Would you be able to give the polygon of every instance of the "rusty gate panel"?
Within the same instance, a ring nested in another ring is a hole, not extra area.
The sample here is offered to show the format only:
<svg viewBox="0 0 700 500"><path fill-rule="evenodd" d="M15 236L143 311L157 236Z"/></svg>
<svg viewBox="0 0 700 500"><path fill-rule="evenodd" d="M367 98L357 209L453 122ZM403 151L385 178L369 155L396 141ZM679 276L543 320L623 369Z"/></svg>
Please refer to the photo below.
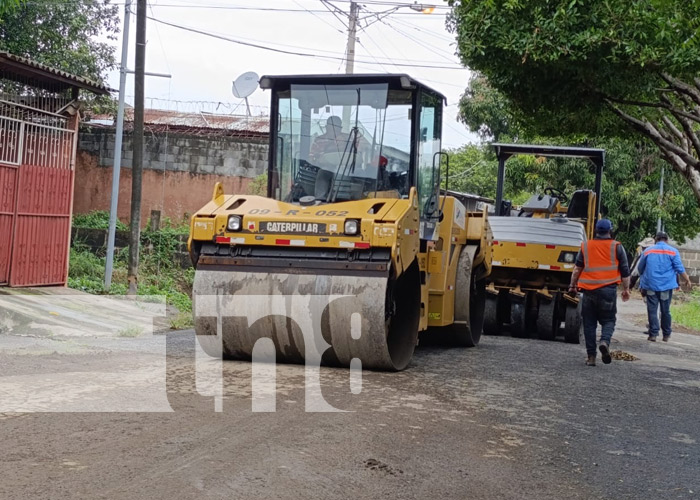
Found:
<svg viewBox="0 0 700 500"><path fill-rule="evenodd" d="M29 123L25 123L21 152L21 164L18 171L16 211L11 263L10 286L31 286L65 284L70 240L70 225L73 179L72 159L74 142L74 132L65 128Z"/></svg>
<svg viewBox="0 0 700 500"><path fill-rule="evenodd" d="M33 286L65 283L68 254L68 246L67 236L70 230L70 219L62 217L18 217L15 233L10 280L10 286Z"/></svg>
<svg viewBox="0 0 700 500"><path fill-rule="evenodd" d="M9 282L9 274L12 248L14 221L16 206L17 176L20 154L23 125L21 121L5 117L0 117L0 285Z"/></svg>
<svg viewBox="0 0 700 500"><path fill-rule="evenodd" d="M7 283L9 279L9 274L13 232L16 194L17 167L0 163L0 283Z"/></svg>

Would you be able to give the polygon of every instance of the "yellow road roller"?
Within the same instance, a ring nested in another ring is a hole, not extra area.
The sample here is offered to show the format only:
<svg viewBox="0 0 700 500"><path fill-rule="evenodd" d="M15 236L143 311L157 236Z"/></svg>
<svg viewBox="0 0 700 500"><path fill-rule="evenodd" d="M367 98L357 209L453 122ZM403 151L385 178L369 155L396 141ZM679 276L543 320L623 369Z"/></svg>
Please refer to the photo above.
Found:
<svg viewBox="0 0 700 500"><path fill-rule="evenodd" d="M583 335L579 297L567 292L576 256L583 241L592 238L600 207L600 199L605 153L603 149L495 143L494 147L498 158L498 173L495 216L489 218L493 234L493 268L488 280L484 332L488 334L497 334L505 330L515 337L536 337L546 340L553 340L561 334L568 343L579 343ZM595 190L578 189L571 196L553 187L547 187L542 194L534 194L520 207L515 208L502 198L507 160L515 155L535 155L541 157L564 157L589 159L595 168Z"/></svg>
<svg viewBox="0 0 700 500"><path fill-rule="evenodd" d="M313 354L322 354L321 363L349 367L358 358L366 369L403 370L410 362L421 331L435 332L462 346L475 346L482 332L485 302L485 281L491 269L491 238L486 210L469 212L454 197L441 195L440 163L447 161L441 147L443 96L407 75L309 75L261 77L259 86L271 92L270 138L266 196L225 194L220 183L215 186L212 200L192 217L188 247L196 270L193 291L196 335L205 350L216 357L252 359L259 340L272 346L277 362L304 363ZM210 305L205 313L202 304L206 297ZM321 306L309 300L320 297Z"/></svg>

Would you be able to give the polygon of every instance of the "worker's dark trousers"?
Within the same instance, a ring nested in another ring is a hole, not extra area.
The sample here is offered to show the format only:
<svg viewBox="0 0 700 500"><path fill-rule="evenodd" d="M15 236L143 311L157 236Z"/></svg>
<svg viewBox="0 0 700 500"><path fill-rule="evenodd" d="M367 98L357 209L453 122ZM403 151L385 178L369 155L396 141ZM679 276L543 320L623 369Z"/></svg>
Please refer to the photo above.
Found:
<svg viewBox="0 0 700 500"><path fill-rule="evenodd" d="M658 336L659 330L659 322L658 311L660 305L661 313L661 328L664 337L670 336L672 332L672 320L670 311L670 307L673 290L665 291L646 291L646 298L649 326L649 335L653 337Z"/></svg>
<svg viewBox="0 0 700 500"><path fill-rule="evenodd" d="M601 327L601 337L600 341L609 345L615 328L616 316L617 285L610 285L594 290L583 290L582 317L587 354L590 356L596 355L596 334L597 324L600 323Z"/></svg>

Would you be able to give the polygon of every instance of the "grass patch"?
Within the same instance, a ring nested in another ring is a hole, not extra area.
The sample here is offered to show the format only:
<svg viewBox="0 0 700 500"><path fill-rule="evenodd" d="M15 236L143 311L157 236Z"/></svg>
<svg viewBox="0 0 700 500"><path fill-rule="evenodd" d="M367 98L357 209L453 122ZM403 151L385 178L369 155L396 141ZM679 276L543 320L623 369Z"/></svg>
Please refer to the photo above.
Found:
<svg viewBox="0 0 700 500"><path fill-rule="evenodd" d="M170 322L173 329L188 328L192 326L192 303L191 299L194 269L183 269L175 257L181 242L188 233L188 228L184 224L175 225L165 218L162 230L156 231L146 230L142 232L139 271L138 295L146 295L165 296L167 304L176 308L178 312ZM94 294L126 295L128 289L127 274L128 248L121 249L115 253L112 283L109 291L105 293L104 286L105 257L95 254L80 242L74 242L71 248L68 287Z"/></svg>
<svg viewBox="0 0 700 500"><path fill-rule="evenodd" d="M674 299L678 299L671 307L671 312L674 323L695 331L700 331L700 289L689 293L674 293Z"/></svg>
<svg viewBox="0 0 700 500"><path fill-rule="evenodd" d="M143 332L143 328L136 326L131 326L118 331L118 337L133 338L140 336Z"/></svg>
<svg viewBox="0 0 700 500"><path fill-rule="evenodd" d="M192 313L184 313L180 312L175 318L170 320L170 328L173 330L178 330L192 328L193 326L193 318Z"/></svg>

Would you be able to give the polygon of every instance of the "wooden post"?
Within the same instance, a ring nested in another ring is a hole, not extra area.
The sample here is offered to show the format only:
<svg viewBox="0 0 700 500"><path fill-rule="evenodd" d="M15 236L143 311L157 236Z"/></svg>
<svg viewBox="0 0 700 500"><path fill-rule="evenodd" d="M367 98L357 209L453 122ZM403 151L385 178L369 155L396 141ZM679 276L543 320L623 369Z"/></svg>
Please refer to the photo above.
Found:
<svg viewBox="0 0 700 500"><path fill-rule="evenodd" d="M160 229L161 214L160 210L151 210L150 223L150 230L153 232L159 231Z"/></svg>

